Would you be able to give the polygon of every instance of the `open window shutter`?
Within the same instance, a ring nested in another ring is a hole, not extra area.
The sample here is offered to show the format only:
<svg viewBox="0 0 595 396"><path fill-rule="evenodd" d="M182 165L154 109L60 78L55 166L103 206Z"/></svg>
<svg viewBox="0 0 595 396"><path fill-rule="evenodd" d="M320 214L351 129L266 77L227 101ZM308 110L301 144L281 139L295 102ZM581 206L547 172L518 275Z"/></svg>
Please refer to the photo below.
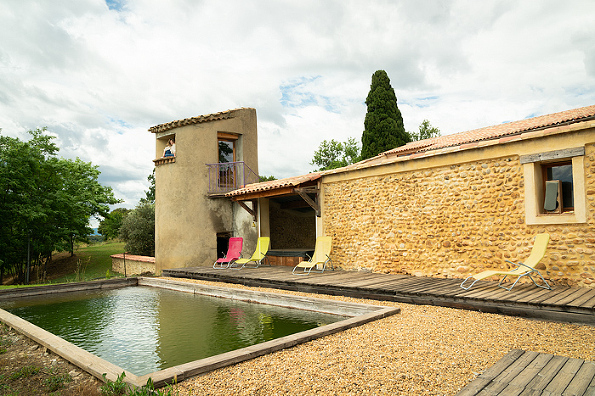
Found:
<svg viewBox="0 0 595 396"><path fill-rule="evenodd" d="M562 198L561 189L561 182L558 180L554 180L552 181L546 181L544 209L549 212L561 212L562 207L561 196Z"/></svg>

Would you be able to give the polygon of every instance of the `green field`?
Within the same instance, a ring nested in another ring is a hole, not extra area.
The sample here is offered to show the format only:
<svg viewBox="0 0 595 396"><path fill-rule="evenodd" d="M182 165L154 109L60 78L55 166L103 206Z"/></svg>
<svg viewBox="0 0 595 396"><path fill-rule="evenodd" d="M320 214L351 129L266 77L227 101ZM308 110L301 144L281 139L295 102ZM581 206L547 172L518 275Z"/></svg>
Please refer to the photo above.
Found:
<svg viewBox="0 0 595 396"><path fill-rule="evenodd" d="M75 254L78 262L81 264L77 273L75 269L69 274L50 280L50 284L86 281L108 277L122 277L124 274L112 273L111 269L112 265L111 255L124 252L124 242L109 241L85 245L79 245L75 247ZM0 289L23 287L39 286L41 284L33 284L29 285L0 285Z"/></svg>
<svg viewBox="0 0 595 396"><path fill-rule="evenodd" d="M111 255L123 252L125 243L121 242L108 241L94 244L77 246L75 249L75 253L80 260L81 266L78 274L75 273L61 277L62 278L53 279L51 283L62 283L78 281L86 281L106 277L109 270L109 276L114 277L122 276L124 274L112 273L111 269L112 265Z"/></svg>

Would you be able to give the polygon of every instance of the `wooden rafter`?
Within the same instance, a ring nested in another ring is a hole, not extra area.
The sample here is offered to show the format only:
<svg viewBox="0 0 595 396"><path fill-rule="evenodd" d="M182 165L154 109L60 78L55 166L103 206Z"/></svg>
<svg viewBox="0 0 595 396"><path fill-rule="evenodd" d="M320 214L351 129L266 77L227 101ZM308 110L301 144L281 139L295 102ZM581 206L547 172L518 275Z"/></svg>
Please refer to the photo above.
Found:
<svg viewBox="0 0 595 396"><path fill-rule="evenodd" d="M252 200L252 204L253 208L251 208L247 205L246 205L245 201L236 201L237 203L249 213L253 216L254 221L258 220L257 219L257 202L254 200Z"/></svg>
<svg viewBox="0 0 595 396"><path fill-rule="evenodd" d="M294 188L294 191L300 195L304 201L314 209L317 217L321 217L320 207L317 201L313 200L308 194L308 192L316 193L316 196L318 196L318 191L316 187L309 187L305 188Z"/></svg>

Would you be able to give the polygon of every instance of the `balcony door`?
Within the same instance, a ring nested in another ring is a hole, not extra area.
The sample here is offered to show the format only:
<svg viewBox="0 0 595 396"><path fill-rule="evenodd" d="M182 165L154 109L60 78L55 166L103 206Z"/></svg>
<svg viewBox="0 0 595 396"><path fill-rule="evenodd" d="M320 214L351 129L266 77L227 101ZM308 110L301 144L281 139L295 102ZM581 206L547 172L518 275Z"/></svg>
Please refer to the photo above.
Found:
<svg viewBox="0 0 595 396"><path fill-rule="evenodd" d="M218 156L220 165L219 168L219 186L224 187L231 187L235 185L236 177L236 168L235 164L236 160L236 148L238 139L238 135L222 132L218 132ZM230 165L223 165L227 163Z"/></svg>

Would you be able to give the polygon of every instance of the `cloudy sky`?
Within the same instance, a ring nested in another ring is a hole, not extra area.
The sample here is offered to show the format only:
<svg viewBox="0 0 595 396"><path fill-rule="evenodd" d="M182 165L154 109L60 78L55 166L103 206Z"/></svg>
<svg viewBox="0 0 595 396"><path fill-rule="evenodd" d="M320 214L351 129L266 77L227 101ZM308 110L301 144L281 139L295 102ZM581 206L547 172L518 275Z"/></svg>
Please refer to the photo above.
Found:
<svg viewBox="0 0 595 396"><path fill-rule="evenodd" d="M388 71L407 130L415 130L425 118L446 134L595 104L595 4L594 0L460 1L436 0L385 1L315 0L219 0L1 0L0 5L0 127L4 135L27 139L27 130L43 127L56 136L61 156L91 162L102 170L101 183L111 186L125 207L134 207L147 188L155 152L153 135L146 129L165 122L242 107L255 107L258 118L260 174L279 178L307 173L315 168L309 164L321 140L361 138L371 76L378 68Z"/></svg>

